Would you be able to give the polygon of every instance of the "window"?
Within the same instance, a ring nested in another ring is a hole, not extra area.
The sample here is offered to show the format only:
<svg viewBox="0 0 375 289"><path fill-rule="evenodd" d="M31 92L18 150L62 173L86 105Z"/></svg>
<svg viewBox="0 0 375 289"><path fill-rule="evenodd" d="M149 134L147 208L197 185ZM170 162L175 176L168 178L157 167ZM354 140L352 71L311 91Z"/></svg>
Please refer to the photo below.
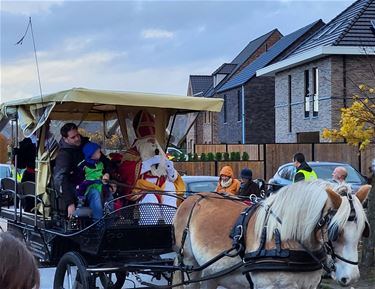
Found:
<svg viewBox="0 0 375 289"><path fill-rule="evenodd" d="M292 80L291 75L288 75L288 111L288 122L289 132L292 132L292 86Z"/></svg>
<svg viewBox="0 0 375 289"><path fill-rule="evenodd" d="M294 176L294 166L293 166L289 165L291 166L286 166L279 171L278 173L281 178L289 180L293 180Z"/></svg>
<svg viewBox="0 0 375 289"><path fill-rule="evenodd" d="M317 67L313 68L313 117L317 117L318 116L319 108L319 72Z"/></svg>
<svg viewBox="0 0 375 289"><path fill-rule="evenodd" d="M305 132L297 133L297 143L319 143L320 141L320 132L318 131L316 132Z"/></svg>
<svg viewBox="0 0 375 289"><path fill-rule="evenodd" d="M237 91L238 107L238 121L241 121L242 117L242 105L241 90L239 90Z"/></svg>
<svg viewBox="0 0 375 289"><path fill-rule="evenodd" d="M304 75L304 114L305 118L307 118L309 117L310 107L310 92L309 75L309 70L305 70Z"/></svg>
<svg viewBox="0 0 375 289"><path fill-rule="evenodd" d="M227 97L225 93L224 96L224 109L223 113L224 119L224 123L228 122L227 121Z"/></svg>

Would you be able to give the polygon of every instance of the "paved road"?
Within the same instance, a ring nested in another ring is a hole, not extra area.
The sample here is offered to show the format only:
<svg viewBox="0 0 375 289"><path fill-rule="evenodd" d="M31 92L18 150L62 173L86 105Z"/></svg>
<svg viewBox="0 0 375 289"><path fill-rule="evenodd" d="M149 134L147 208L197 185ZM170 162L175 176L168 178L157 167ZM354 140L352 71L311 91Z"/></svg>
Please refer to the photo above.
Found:
<svg viewBox="0 0 375 289"><path fill-rule="evenodd" d="M53 280L54 278L55 268L46 268L44 269L40 269L41 281L41 288L39 289L53 289ZM122 288L136 288L141 287L134 276L129 276L129 280L126 281L124 287ZM163 280L159 281L157 280L153 280L152 282L153 284L166 285L167 283ZM151 282L150 276L140 275L142 279L146 281ZM102 289L103 288L101 285L99 281L97 283L97 287Z"/></svg>
<svg viewBox="0 0 375 289"><path fill-rule="evenodd" d="M375 276L375 269L370 272L361 276L361 280L356 284L352 287L347 288L363 289L370 289L374 288ZM53 289L53 281L55 270L55 268L48 268L46 269L40 269L41 279L41 289ZM325 289L337 289L342 288L337 283L332 280L328 279L324 279L320 288ZM140 287L140 285L133 276L130 276L129 281L126 281L124 288L135 288ZM166 283L162 281L153 280L152 282L155 284L165 285ZM141 278L149 282L151 281L149 277L142 275ZM98 288L102 288L99 283L97 283ZM225 289L224 287L220 287L217 289Z"/></svg>
<svg viewBox="0 0 375 289"><path fill-rule="evenodd" d="M41 279L41 288L39 289L53 289L53 281L55 270L55 268L49 268L47 269L40 269ZM129 281L126 281L124 286L123 289L127 288L136 288L141 287L139 283L136 280L134 276L129 276ZM154 284L163 285L168 284L164 281L153 280L152 283ZM142 280L148 281L149 282L151 281L149 276L141 275ZM103 288L99 282L97 282L97 287L102 289ZM218 289L226 289L223 287L219 286Z"/></svg>

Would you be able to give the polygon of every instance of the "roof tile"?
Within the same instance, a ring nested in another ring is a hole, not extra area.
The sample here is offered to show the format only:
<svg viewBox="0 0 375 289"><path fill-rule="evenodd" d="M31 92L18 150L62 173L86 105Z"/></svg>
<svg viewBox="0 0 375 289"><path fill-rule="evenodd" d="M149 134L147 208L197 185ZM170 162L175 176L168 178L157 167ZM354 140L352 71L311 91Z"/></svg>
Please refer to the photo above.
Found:
<svg viewBox="0 0 375 289"><path fill-rule="evenodd" d="M247 66L240 72L235 76L224 84L217 92L222 92L241 85L245 83L255 75L257 70L262 68L267 65L277 57L284 51L289 47L318 23L322 21L319 20L296 31L290 34L283 37L276 43L266 52L259 57L253 62Z"/></svg>

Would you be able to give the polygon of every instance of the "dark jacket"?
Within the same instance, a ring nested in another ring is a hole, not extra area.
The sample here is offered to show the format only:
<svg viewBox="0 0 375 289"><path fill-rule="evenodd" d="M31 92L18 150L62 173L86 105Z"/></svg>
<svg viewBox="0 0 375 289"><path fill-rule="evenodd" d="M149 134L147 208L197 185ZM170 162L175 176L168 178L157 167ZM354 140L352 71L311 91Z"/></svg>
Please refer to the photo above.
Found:
<svg viewBox="0 0 375 289"><path fill-rule="evenodd" d="M82 150L82 145L78 147L67 143L62 138L59 143L59 151L56 158L53 176L54 186L57 191L61 194L66 206L76 203L76 187L79 183L79 178L77 178L77 169L79 164L84 158Z"/></svg>
<svg viewBox="0 0 375 289"><path fill-rule="evenodd" d="M80 175L78 165L85 159L81 148L90 140L86 137L81 137L81 146L77 147L77 146L67 144L62 137L59 143L59 151L56 158L55 162L55 166L53 172L53 176L54 186L57 191L61 194L66 206L66 207L76 202L76 188L83 180L82 173ZM108 173L109 163L109 159L105 157L102 153L100 160L104 165L104 173Z"/></svg>
<svg viewBox="0 0 375 289"><path fill-rule="evenodd" d="M258 197L260 197L261 193L261 191L259 187L256 183L251 180L249 180L242 188L242 184L241 186L238 195L241 196L251 196L249 195L254 194Z"/></svg>
<svg viewBox="0 0 375 289"><path fill-rule="evenodd" d="M298 171L303 170L304 170L308 172L312 172L313 171L311 167L305 162L302 162L300 166L297 169L296 174L294 178L294 182L296 182L301 181L305 179L304 174L301 172Z"/></svg>

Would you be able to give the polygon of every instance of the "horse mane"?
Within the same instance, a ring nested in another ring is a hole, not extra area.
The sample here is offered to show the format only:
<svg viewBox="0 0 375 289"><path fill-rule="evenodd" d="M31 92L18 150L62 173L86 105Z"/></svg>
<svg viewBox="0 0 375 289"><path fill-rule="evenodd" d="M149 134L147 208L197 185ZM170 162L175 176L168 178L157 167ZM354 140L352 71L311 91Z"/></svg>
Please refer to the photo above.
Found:
<svg viewBox="0 0 375 289"><path fill-rule="evenodd" d="M275 228L279 230L282 241L291 240L297 240L303 242L311 240L313 232L320 218L328 197L326 190L326 186L333 186L331 183L321 180L308 181L298 182L282 188L275 194L266 199L261 207L257 211L255 226L255 231L259 239L264 226L267 226L267 240L270 241L273 237ZM343 198L343 202L329 225L338 227L339 229L343 227L348 219L350 212L350 206L347 198ZM267 207L271 207L272 213L267 213ZM281 220L282 224L280 224L275 216ZM359 202L358 198L352 198L357 200Z"/></svg>

